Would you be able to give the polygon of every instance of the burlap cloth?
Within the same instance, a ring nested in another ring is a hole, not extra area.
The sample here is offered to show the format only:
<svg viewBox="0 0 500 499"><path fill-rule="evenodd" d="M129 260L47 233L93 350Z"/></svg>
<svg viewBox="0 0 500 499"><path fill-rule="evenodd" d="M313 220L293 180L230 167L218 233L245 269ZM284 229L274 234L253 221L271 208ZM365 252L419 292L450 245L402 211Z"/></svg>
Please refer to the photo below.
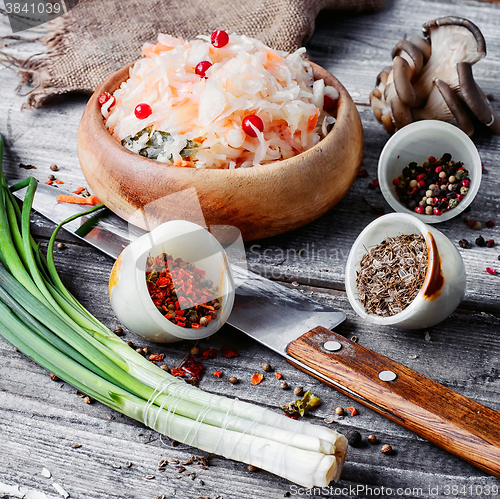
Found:
<svg viewBox="0 0 500 499"><path fill-rule="evenodd" d="M26 61L20 71L22 78L35 86L28 96L28 106L37 107L52 96L72 92L91 92L110 74L139 57L144 43L156 43L157 33L165 33L191 40L199 34L209 34L217 28L258 38L273 48L290 51L300 47L313 31L316 17L322 9L332 9L355 12L378 10L386 0L80 0L79 4L67 14L47 24L48 34L43 40L48 48L47 53L37 58Z"/></svg>

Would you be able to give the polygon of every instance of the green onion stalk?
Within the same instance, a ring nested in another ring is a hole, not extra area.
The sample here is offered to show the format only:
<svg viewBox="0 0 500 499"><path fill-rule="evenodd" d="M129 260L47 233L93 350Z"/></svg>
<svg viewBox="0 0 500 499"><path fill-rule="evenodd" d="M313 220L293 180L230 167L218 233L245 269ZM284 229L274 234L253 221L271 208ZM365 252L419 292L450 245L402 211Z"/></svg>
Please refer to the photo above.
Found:
<svg viewBox="0 0 500 499"><path fill-rule="evenodd" d="M330 429L291 419L256 405L205 392L173 376L147 360L124 342L82 306L66 287L58 274L53 257L53 249L59 229L70 220L99 209L102 205L70 218L57 227L50 238L46 257L30 233L30 215L37 182L34 178L29 178L9 188L2 172L3 140L0 136L0 335L35 362L71 385L111 408L135 419L171 438L200 449L262 468L306 487L323 486L339 478L347 451L347 441L344 436ZM28 187L21 210L12 192L21 187Z"/></svg>

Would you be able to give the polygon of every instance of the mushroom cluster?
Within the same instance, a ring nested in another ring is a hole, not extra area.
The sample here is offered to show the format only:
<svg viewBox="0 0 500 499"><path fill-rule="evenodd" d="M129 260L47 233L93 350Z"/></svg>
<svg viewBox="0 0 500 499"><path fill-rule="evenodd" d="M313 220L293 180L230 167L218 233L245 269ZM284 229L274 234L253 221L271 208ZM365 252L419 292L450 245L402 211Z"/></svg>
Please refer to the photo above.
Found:
<svg viewBox="0 0 500 499"><path fill-rule="evenodd" d="M470 136L474 131L474 119L484 124L495 134L500 133L500 117L492 107L488 99L474 80L471 66L486 55L486 46L484 38L477 26L468 20L456 17L443 17L423 24L423 38L415 37L399 42L392 51L393 65L387 67L378 75L375 88L370 95L370 102L376 118L390 134L414 121L433 119L449 122L459 127Z"/></svg>

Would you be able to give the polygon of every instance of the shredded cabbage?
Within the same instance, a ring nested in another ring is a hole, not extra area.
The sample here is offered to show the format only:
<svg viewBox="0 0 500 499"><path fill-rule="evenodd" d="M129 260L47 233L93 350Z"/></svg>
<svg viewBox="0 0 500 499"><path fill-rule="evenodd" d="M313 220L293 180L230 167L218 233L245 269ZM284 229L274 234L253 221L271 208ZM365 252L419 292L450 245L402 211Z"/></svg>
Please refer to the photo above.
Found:
<svg viewBox="0 0 500 499"><path fill-rule="evenodd" d="M200 168L233 168L254 166L292 157L312 147L326 135L329 126L336 120L323 109L324 97L338 98L337 91L320 80L314 81L310 64L303 59L304 47L290 54L271 49L259 41L248 37L231 34L227 45L218 49L211 45L209 37L201 36L190 42L164 34L159 34L157 45L145 45L142 56L130 70L130 77L113 93L117 103L110 109L102 109L106 127L118 141L134 136L147 126L171 135L163 153L157 155L157 160L180 166L190 166ZM257 137L248 136L242 128L242 120L249 114L257 114L265 124L263 132L256 130ZM153 113L146 119L138 119L134 113L135 106L142 103L150 104ZM184 158L181 154L189 140L201 144L191 156ZM195 66L202 61L208 61L213 64L202 78L195 72ZM137 153L144 148L144 144L126 139L126 147Z"/></svg>

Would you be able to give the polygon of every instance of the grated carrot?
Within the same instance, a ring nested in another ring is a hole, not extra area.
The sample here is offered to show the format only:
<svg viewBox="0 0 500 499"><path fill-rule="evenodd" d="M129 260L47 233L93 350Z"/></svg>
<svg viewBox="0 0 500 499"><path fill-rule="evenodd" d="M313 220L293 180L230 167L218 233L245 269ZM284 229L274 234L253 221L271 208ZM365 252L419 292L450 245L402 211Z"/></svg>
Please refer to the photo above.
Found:
<svg viewBox="0 0 500 499"><path fill-rule="evenodd" d="M84 198L74 196L66 195L60 195L56 198L58 202L62 202L76 204L89 205L93 205L102 204L100 200L94 195Z"/></svg>

